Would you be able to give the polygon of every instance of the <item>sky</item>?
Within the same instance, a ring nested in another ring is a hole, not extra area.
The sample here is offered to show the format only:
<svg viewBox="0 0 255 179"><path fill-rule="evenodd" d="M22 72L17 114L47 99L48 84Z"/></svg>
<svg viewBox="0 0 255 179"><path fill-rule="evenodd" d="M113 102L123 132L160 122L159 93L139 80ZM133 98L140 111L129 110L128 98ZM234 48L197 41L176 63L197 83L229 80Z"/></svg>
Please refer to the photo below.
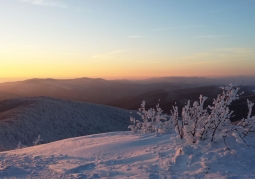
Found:
<svg viewBox="0 0 255 179"><path fill-rule="evenodd" d="M137 79L168 76L202 76L206 77L219 76L255 76L255 9L255 0L216 0L212 1L206 0L77 0L0 0L0 81L34 78L77 78L84 77L112 79Z"/></svg>

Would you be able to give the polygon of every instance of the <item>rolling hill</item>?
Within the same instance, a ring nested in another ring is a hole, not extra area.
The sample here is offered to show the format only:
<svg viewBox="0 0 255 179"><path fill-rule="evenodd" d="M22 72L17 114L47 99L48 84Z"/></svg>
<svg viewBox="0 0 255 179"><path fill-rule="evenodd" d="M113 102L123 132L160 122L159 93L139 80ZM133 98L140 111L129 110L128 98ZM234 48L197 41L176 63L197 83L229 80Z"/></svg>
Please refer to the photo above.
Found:
<svg viewBox="0 0 255 179"><path fill-rule="evenodd" d="M32 98L24 98L4 100L0 102L0 151L14 149L16 148L18 143L20 142L24 145L31 146L39 134L43 140L43 143L46 143L67 138L80 136L105 132L128 130L130 111L118 108L81 102L68 101L60 99L44 97L34 97Z"/></svg>

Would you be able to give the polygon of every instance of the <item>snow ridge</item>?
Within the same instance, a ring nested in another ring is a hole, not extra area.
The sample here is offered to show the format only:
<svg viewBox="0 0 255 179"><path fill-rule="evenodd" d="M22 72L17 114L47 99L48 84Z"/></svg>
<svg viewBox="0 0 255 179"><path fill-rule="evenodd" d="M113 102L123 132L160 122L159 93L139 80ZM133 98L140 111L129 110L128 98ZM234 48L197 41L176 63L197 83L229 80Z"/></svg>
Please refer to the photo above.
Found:
<svg viewBox="0 0 255 179"><path fill-rule="evenodd" d="M7 100L0 102L0 151L15 149L20 141L25 146L32 146L34 141L36 140L39 134L44 143L47 143L67 138L112 131L125 131L129 123L129 118L130 112L127 110L106 106L80 102L68 101L59 99L44 97L35 97L31 98L24 98Z"/></svg>

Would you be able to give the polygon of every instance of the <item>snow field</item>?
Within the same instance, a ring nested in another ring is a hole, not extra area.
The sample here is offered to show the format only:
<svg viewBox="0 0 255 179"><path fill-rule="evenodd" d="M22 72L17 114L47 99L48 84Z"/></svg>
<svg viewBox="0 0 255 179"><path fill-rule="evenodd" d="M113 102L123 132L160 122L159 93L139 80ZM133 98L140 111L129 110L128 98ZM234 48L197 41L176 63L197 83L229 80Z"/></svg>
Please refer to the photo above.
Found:
<svg viewBox="0 0 255 179"><path fill-rule="evenodd" d="M217 143L200 142L194 145L189 144L183 140L181 140L174 134L165 134L158 136L154 134L134 134L131 132L112 132L67 139L51 143L12 151L2 152L0 154L1 163L0 168L0 178L74 178L85 178L89 179L100 178L110 178L114 179L135 178L153 179L162 178L166 179L171 178L255 178L255 149L238 143L234 142L234 138L227 141L231 150L226 150L222 140ZM254 143L254 136L248 136L249 142Z"/></svg>

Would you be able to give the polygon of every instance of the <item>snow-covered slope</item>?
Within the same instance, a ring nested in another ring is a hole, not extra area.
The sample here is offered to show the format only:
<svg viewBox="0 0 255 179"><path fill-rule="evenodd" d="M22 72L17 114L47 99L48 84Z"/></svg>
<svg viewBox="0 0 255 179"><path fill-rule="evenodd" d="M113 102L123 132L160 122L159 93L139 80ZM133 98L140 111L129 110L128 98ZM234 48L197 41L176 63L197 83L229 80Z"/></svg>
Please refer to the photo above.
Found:
<svg viewBox="0 0 255 179"><path fill-rule="evenodd" d="M130 178L135 179L152 179L189 178L255 178L255 148L245 146L232 141L227 141L231 150L225 150L223 142L210 144L201 142L195 145L189 145L182 140L178 139L175 134L165 134L157 137L153 134L134 134L130 132L112 132L67 139L47 144L16 150L4 152L0 152L0 178L64 178L76 178L93 179L97 178L118 179ZM250 137L250 142L254 144L255 139Z"/></svg>
<svg viewBox="0 0 255 179"><path fill-rule="evenodd" d="M33 98L27 98L13 99L0 102L0 151L14 149L16 148L19 141L24 145L31 146L40 133L43 143L46 143L67 138L99 133L106 132L127 130L127 127L129 123L129 119L130 111L106 106L87 103L68 101L59 99L44 97L37 97Z"/></svg>

